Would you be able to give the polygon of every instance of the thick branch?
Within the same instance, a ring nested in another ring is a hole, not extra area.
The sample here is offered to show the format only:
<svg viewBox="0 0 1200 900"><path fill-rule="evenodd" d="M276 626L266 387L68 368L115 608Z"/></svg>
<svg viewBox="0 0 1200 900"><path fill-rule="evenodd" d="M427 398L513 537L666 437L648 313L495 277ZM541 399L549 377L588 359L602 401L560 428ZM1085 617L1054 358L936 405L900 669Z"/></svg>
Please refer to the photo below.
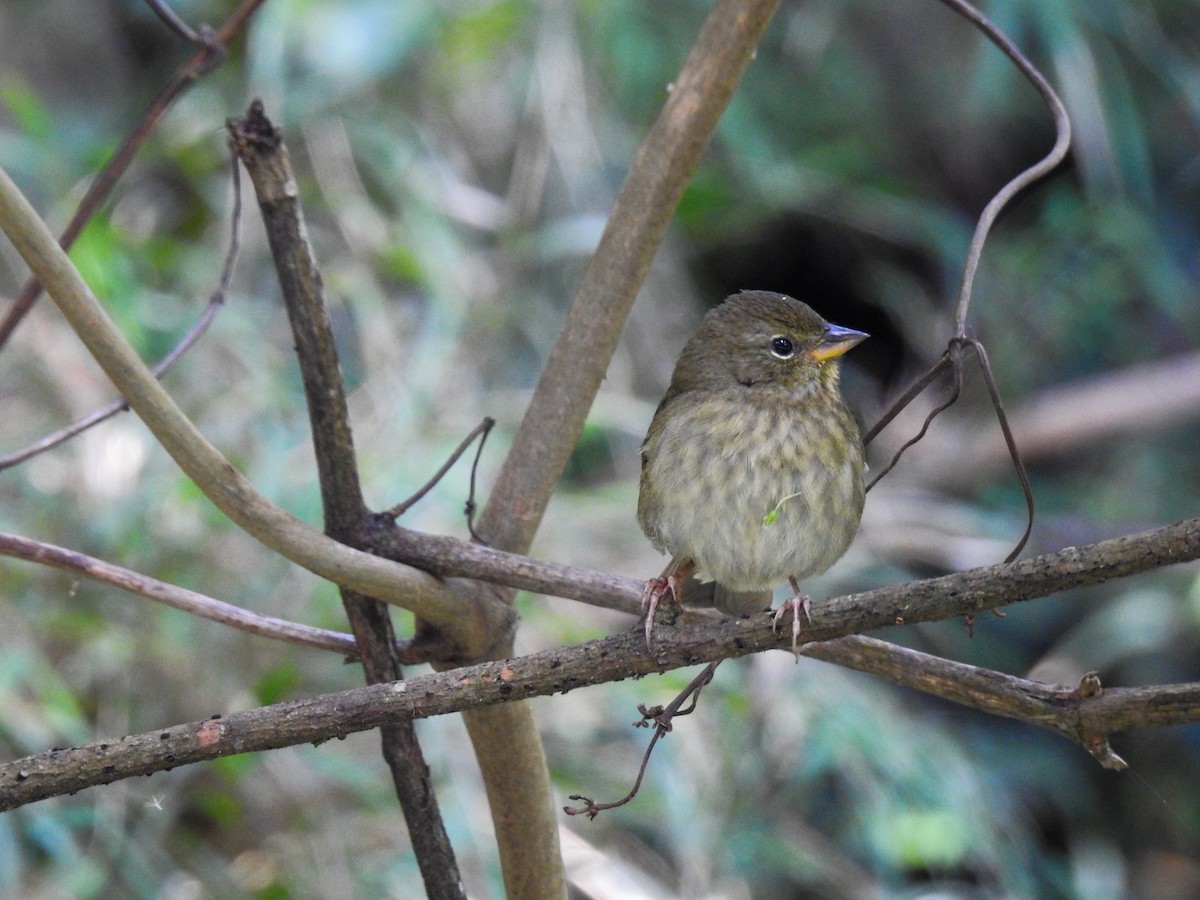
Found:
<svg viewBox="0 0 1200 900"><path fill-rule="evenodd" d="M779 0L717 0L667 99L665 106L636 156L555 347L545 367L476 530L489 544L515 552L527 551L610 360L639 287L685 187ZM550 896L550 887L512 880L510 862L538 851L548 860L557 847L557 823L551 809L540 746L529 711L518 707L465 716L476 753L484 767L492 809L512 818L511 826L496 829L509 896ZM515 811L528 802L528 789L537 784L537 822L516 820ZM493 782L507 765L509 775L501 785ZM565 896L565 884L559 884L554 893ZM502 599L511 600L510 592L497 592Z"/></svg>
<svg viewBox="0 0 1200 900"><path fill-rule="evenodd" d="M1013 563L996 565L853 596L879 598L925 585L946 585L955 590L1006 591L995 606L1134 574L1177 562L1192 561L1200 550L1200 519L1190 519L1154 530L1063 550ZM403 532L397 555L443 576L465 576L637 614L643 582L505 553L440 536L419 536L414 532ZM956 600L937 606L924 602L894 612L908 622L947 618L973 611ZM814 609L815 616L838 601L831 601ZM868 627L894 624L886 621Z"/></svg>
<svg viewBox="0 0 1200 900"><path fill-rule="evenodd" d="M399 682L298 701L87 747L53 751L0 766L0 809L217 756L324 740L406 717L418 718L474 709L771 649L790 648L790 635L775 633L769 614L753 618L677 628L656 628L656 645L648 651L640 630L518 659L491 662ZM1191 520L1156 530L1031 559L842 597L815 607L806 638L831 644L804 647L811 655L851 665L884 671L899 657L920 663L911 674L894 680L983 709L1049 727L1072 737L1088 739L1141 725L1163 725L1200 720L1200 684L1108 690L1099 695L1064 699L1071 689L1031 688L1034 683L949 663L955 672L937 671L927 655L895 648L884 661L875 642L831 640L895 624L901 618L910 623L958 616L1200 557L1200 520ZM968 684L956 686L957 674L967 674Z"/></svg>
<svg viewBox="0 0 1200 900"><path fill-rule="evenodd" d="M181 468L219 509L249 534L288 559L329 580L407 608L436 624L449 624L457 617L471 614L476 605L463 600L430 575L390 562L333 541L267 500L199 432L128 344L48 229L5 172L0 169L0 225L87 348L148 428Z"/></svg>
<svg viewBox="0 0 1200 900"><path fill-rule="evenodd" d="M345 544L359 547L367 511L362 494L343 379L319 269L311 249L286 148L278 131L264 115L262 103L254 100L246 116L229 122L228 126L236 152L249 173L257 195L293 333L308 408L328 536ZM404 815L413 848L429 898L465 898L457 862L440 814L431 776L411 720L398 720L381 727L382 747ZM403 676L396 650L393 626L385 605L373 598L342 587L342 597L356 640L368 684L399 681Z"/></svg>
<svg viewBox="0 0 1200 900"><path fill-rule="evenodd" d="M575 299L562 332L543 371L477 528L492 546L516 552L526 552L591 406L637 293L687 183L778 4L778 0L719 0L695 42L656 122L638 151Z"/></svg>

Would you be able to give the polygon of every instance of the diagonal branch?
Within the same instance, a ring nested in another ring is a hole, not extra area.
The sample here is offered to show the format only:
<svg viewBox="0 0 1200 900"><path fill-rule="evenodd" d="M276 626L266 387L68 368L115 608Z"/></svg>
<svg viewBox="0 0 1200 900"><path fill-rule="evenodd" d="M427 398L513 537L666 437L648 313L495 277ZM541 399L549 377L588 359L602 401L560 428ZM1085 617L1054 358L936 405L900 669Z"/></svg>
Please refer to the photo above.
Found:
<svg viewBox="0 0 1200 900"><path fill-rule="evenodd" d="M661 113L637 153L570 310L562 332L546 364L477 528L492 546L516 552L527 551L605 373L637 293L686 186L756 48L780 0L718 0L669 92Z"/></svg>
<svg viewBox="0 0 1200 900"><path fill-rule="evenodd" d="M527 551L603 377L639 287L685 187L780 0L717 0L669 93L663 109L637 153L558 340L543 371L476 530L488 544L514 552ZM557 855L558 827L543 789L547 784L545 760L530 711L523 703L469 712L463 717L482 769L504 864L505 886L509 896L565 896L565 883L553 887L510 878L511 866L504 861L539 853ZM537 787L538 817L534 823L520 811L529 807L530 786ZM511 592L499 592L500 599L511 602Z"/></svg>
<svg viewBox="0 0 1200 900"><path fill-rule="evenodd" d="M356 550L328 538L263 497L194 426L133 350L30 204L5 172L0 169L0 225L101 367L171 457L221 511L250 535L288 559L333 582L408 608L433 622L446 625L477 612L479 606L462 599L430 575Z"/></svg>
<svg viewBox="0 0 1200 900"><path fill-rule="evenodd" d="M107 197L155 126L171 105L195 80L215 67L223 58L223 49L266 0L243 0L218 28L206 32L203 44L178 73L166 84L101 172L91 184L59 239L62 248L70 248L91 217ZM36 278L26 284L0 323L0 350L5 345L13 332L37 300L42 288Z"/></svg>
<svg viewBox="0 0 1200 900"><path fill-rule="evenodd" d="M283 137L265 116L261 102L255 100L245 116L228 122L231 140L254 185L292 329L308 407L328 536L357 547L368 514L362 494L344 383L320 273L311 248ZM399 720L381 727L382 752L389 766L428 896L432 898L465 898L457 862L442 819L431 776L411 720ZM343 602L353 630L368 684L390 682L404 678L386 605L371 597L342 587Z"/></svg>
<svg viewBox="0 0 1200 900"><path fill-rule="evenodd" d="M357 650L352 636L263 615L142 574L69 549L11 534L0 533L0 555L10 556L38 563L102 582L203 618L253 634L303 646L356 656Z"/></svg>
<svg viewBox="0 0 1200 900"><path fill-rule="evenodd" d="M226 296L233 274L240 248L241 222L241 194L240 171L235 155L231 154L231 179L233 191L230 236L224 264L217 288L210 296L208 303L198 320L171 350L151 370L157 379L163 377L170 369L206 332L225 302ZM121 412L128 410L130 406L123 400L117 400L98 409L69 425L32 443L21 449L0 458L0 471L24 462L36 455L51 449Z"/></svg>

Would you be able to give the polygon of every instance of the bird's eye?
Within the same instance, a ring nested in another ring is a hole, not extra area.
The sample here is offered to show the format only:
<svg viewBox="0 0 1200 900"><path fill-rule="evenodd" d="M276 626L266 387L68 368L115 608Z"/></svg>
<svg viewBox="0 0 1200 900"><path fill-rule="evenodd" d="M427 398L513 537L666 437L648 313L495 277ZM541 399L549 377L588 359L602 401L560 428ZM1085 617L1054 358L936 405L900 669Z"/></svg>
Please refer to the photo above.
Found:
<svg viewBox="0 0 1200 900"><path fill-rule="evenodd" d="M771 339L771 351L774 356L781 359L788 359L794 354L794 347L793 343L789 338L782 336L776 336Z"/></svg>

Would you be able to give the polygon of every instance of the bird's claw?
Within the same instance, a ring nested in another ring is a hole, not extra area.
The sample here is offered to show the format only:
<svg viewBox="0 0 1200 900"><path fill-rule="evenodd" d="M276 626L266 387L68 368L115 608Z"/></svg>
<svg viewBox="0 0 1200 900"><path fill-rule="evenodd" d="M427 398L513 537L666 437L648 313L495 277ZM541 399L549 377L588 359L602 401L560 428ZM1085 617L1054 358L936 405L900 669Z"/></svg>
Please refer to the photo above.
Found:
<svg viewBox="0 0 1200 900"><path fill-rule="evenodd" d="M782 604L775 612L773 618L773 632L778 633L778 623L790 607L792 614L792 641L791 646L797 662L799 658L798 640L801 633L801 624L800 613L803 612L805 618L811 625L811 599L806 595L798 593Z"/></svg>
<svg viewBox="0 0 1200 900"><path fill-rule="evenodd" d="M677 600L677 578L674 574L653 577L646 582L641 597L641 606L645 613L645 635L647 648L651 648L651 635L656 612L660 602L673 602Z"/></svg>

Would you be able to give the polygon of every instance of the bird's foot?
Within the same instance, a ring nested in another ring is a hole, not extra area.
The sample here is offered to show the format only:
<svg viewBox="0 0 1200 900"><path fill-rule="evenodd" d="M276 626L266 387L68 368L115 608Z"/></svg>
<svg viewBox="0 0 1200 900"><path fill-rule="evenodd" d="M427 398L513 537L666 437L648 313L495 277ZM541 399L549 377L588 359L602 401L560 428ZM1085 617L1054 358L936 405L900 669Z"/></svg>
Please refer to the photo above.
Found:
<svg viewBox="0 0 1200 900"><path fill-rule="evenodd" d="M782 604L775 612L773 618L773 631L777 633L779 622L789 608L792 613L792 650L797 662L799 658L798 639L801 633L801 611L806 619L811 625L811 599L800 591L799 586L794 578L789 578L791 585L796 592L794 596Z"/></svg>
<svg viewBox="0 0 1200 900"><path fill-rule="evenodd" d="M647 648L651 648L651 635L656 612L660 602L678 602L677 586L681 580L676 573L662 575L649 579L646 583L641 596L641 606L645 614L645 635Z"/></svg>

